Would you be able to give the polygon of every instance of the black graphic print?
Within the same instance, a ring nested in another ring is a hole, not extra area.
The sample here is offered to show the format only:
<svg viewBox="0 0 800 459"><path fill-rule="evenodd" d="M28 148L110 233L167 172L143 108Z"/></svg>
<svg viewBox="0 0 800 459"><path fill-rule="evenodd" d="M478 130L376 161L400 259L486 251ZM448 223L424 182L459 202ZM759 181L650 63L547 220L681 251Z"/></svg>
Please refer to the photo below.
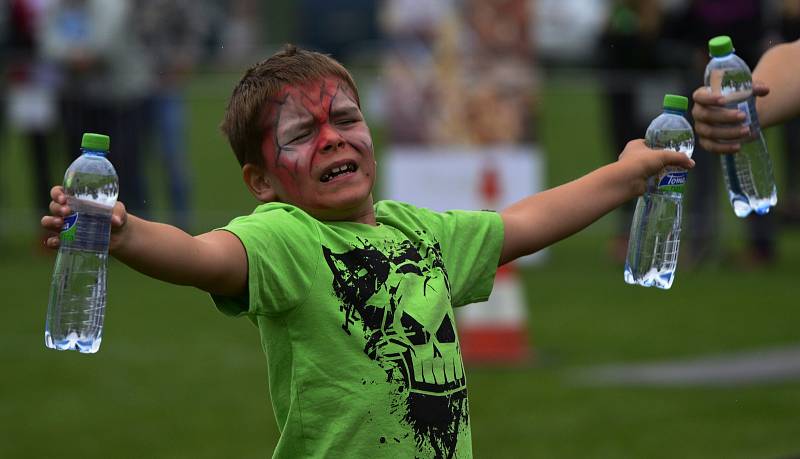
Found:
<svg viewBox="0 0 800 459"><path fill-rule="evenodd" d="M333 289L340 302L340 310L343 314L342 328L349 336L353 327L361 326L365 338L364 353L386 372L388 382L397 387L391 411L413 430L418 451L440 458L453 457L459 433L468 426L467 392L461 356L450 305L450 286L438 243L387 242L380 250L367 241L359 240L360 246L343 253L335 253L323 245L324 256L333 276Z"/></svg>

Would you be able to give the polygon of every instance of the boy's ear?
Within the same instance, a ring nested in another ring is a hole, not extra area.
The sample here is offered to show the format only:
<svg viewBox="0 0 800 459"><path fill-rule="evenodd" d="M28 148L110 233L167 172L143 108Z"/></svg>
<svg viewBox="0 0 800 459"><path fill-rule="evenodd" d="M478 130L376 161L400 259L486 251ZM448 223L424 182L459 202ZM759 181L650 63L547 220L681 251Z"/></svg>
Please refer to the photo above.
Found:
<svg viewBox="0 0 800 459"><path fill-rule="evenodd" d="M267 176L265 168L252 164L245 164L242 169L244 181L251 193L261 202L272 202L276 200L277 196L276 192L271 185L270 180Z"/></svg>

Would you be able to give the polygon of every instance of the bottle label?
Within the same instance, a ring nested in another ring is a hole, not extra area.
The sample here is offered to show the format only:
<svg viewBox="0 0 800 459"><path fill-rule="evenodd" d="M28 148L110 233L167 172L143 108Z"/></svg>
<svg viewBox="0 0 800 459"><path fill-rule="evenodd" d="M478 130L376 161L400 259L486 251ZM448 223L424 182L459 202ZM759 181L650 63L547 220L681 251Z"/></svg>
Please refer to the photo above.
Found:
<svg viewBox="0 0 800 459"><path fill-rule="evenodd" d="M107 251L108 247L110 232L110 216L106 214L101 214L90 212L77 212L64 218L64 224L60 233L62 247L83 251L102 252Z"/></svg>
<svg viewBox="0 0 800 459"><path fill-rule="evenodd" d="M745 114L745 120L743 121L742 126L750 126L752 122L750 105L747 100L740 102L737 106L738 110Z"/></svg>
<svg viewBox="0 0 800 459"><path fill-rule="evenodd" d="M74 213L64 218L64 223L62 229L60 233L60 237L61 241L70 242L74 241L77 230L77 224L79 216L78 213Z"/></svg>
<svg viewBox="0 0 800 459"><path fill-rule="evenodd" d="M663 191L675 193L683 193L688 174L686 171L676 170L665 170L659 177L657 189Z"/></svg>

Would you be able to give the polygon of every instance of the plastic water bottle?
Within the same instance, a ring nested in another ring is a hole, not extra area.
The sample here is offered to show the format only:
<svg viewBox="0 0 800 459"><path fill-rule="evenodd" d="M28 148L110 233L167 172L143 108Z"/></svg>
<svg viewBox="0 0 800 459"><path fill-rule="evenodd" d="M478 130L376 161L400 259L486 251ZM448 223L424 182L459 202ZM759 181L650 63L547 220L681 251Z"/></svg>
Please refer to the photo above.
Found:
<svg viewBox="0 0 800 459"><path fill-rule="evenodd" d="M741 126L749 126L749 134L746 139L740 143L741 147L739 153L720 156L723 172L731 204L736 215L742 218L754 211L760 215L766 214L777 202L777 194L771 161L758 119L755 101L752 91L752 79L751 72L746 63L735 54L731 39L727 36L719 36L709 40L709 50L711 57L705 71L704 84L713 94L725 96L726 107L741 110L747 116Z"/></svg>
<svg viewBox="0 0 800 459"><path fill-rule="evenodd" d="M670 166L648 180L646 191L637 201L631 228L628 249L624 271L624 278L627 283L669 289L673 283L677 262L679 247L682 213L682 195L687 176L687 170ZM646 132L646 145L653 149L664 149L682 152L691 157L694 147L694 136L692 127L685 117L689 102L686 97L668 94L664 97L662 113L652 121Z"/></svg>
<svg viewBox="0 0 800 459"><path fill-rule="evenodd" d="M64 186L68 205L73 213L64 219L64 223L60 236L60 245L55 264L52 280L45 329L45 343L47 347L60 350L76 350L82 353L96 353L101 343L106 299L106 272L112 210L118 195L118 178L113 166L106 158L109 147L109 136L87 133L82 138L82 155L71 164L65 173Z"/></svg>

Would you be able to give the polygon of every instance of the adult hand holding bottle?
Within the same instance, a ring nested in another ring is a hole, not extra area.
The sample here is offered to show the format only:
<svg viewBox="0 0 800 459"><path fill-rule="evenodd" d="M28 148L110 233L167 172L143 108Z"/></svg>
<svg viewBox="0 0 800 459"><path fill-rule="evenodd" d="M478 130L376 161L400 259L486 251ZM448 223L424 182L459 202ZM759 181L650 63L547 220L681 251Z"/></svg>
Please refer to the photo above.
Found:
<svg viewBox="0 0 800 459"><path fill-rule="evenodd" d="M753 94L756 98L756 109L761 126L765 128L780 124L793 117L800 115L800 80L797 76L796 62L800 62L800 40L792 42L780 44L773 47L764 54L753 72ZM725 109L725 97L710 93L704 85L693 92L694 105L692 111L697 136L701 146L712 153L723 154L737 153L741 147L741 143L749 136L749 129L740 127L746 114L734 109Z"/></svg>

